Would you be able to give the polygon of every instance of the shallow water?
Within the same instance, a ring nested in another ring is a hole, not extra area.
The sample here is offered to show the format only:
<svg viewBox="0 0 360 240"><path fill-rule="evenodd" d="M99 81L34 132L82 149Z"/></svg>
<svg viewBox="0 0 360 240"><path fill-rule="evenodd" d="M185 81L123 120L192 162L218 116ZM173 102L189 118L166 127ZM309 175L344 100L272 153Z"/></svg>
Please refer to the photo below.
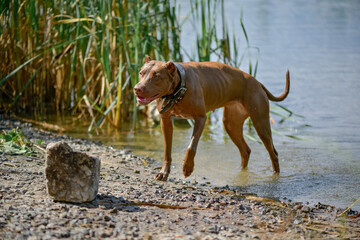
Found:
<svg viewBox="0 0 360 240"><path fill-rule="evenodd" d="M240 187L242 191L254 192L258 195L313 204L318 202L335 205L339 207L347 207L360 197L360 130L359 126L360 114L360 35L360 1L265 1L261 0L249 1L240 1L233 0L225 2L229 26L233 26L239 34L240 41L244 42L238 20L243 9L244 21L251 45L260 48L259 67L257 77L270 91L277 95L283 91L285 80L285 73L288 68L291 74L291 91L288 97L282 104L293 111L306 117L298 120L311 125L307 127L302 123L285 122L280 125L278 117L274 117L275 121L273 128L283 133L306 138L307 140L298 140L274 134L274 144L279 153L281 172L279 176L273 176L270 159L263 145L247 140L252 152L247 170L240 170L240 156L237 149L224 131L221 120L221 110L216 111L211 120L212 124L207 126L200 141L195 161L195 172L189 177L189 181L210 182L214 185L226 185ZM85 134L86 128L77 128L68 133L73 136L97 139L109 144L132 149L134 153L153 157L161 162L163 154L163 143L160 130L143 127L139 132L131 133L127 127L120 131L106 130L99 136ZM176 127L174 131L172 176L183 178L181 172L181 166L185 151L189 143L192 129L184 127ZM194 39L193 30L189 26L184 31L183 44L189 47L188 52L194 48ZM360 210L360 202L352 208ZM241 68L246 71L247 67L245 63ZM182 11L187 12L186 5Z"/></svg>

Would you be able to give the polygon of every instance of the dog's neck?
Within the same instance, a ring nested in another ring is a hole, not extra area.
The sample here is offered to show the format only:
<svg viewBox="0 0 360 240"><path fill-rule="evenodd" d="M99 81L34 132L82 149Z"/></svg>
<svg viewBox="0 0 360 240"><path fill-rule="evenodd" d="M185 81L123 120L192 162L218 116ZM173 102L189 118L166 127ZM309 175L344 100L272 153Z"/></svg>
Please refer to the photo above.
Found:
<svg viewBox="0 0 360 240"><path fill-rule="evenodd" d="M161 97L162 99L160 114L162 114L166 112L172 108L177 102L181 101L184 96L187 89L186 88L186 74L184 68L179 64L178 63L174 63L177 69L177 71L179 75L180 80L179 82L171 94ZM164 107L165 100L167 102Z"/></svg>

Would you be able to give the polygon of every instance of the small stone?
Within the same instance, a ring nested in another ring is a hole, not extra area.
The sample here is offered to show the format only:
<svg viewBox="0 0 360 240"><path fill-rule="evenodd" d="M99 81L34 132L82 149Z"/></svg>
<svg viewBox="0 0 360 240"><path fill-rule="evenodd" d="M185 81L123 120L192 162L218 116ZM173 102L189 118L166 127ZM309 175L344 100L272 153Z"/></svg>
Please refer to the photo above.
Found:
<svg viewBox="0 0 360 240"><path fill-rule="evenodd" d="M294 225L296 225L300 224L304 222L303 219L295 219L293 222Z"/></svg>
<svg viewBox="0 0 360 240"><path fill-rule="evenodd" d="M213 208L213 210L217 211L220 210L220 206L219 205L215 205Z"/></svg>
<svg viewBox="0 0 360 240"><path fill-rule="evenodd" d="M104 216L104 221L110 221L111 219L111 217L107 215Z"/></svg>
<svg viewBox="0 0 360 240"><path fill-rule="evenodd" d="M302 212L307 213L311 212L310 211L310 207L306 206L305 205L302 209Z"/></svg>
<svg viewBox="0 0 360 240"><path fill-rule="evenodd" d="M114 208L110 210L109 213L114 214L115 214L119 211L118 210L117 208Z"/></svg>
<svg viewBox="0 0 360 240"><path fill-rule="evenodd" d="M212 226L207 229L207 232L211 233L215 233L215 234L219 233L220 230L218 226L216 225Z"/></svg>
<svg viewBox="0 0 360 240"><path fill-rule="evenodd" d="M153 240L153 238L151 234L149 233L145 233L144 235L144 239L147 240Z"/></svg>
<svg viewBox="0 0 360 240"><path fill-rule="evenodd" d="M100 237L103 238L108 238L111 236L107 233L103 232L104 233L101 233Z"/></svg>
<svg viewBox="0 0 360 240"><path fill-rule="evenodd" d="M258 228L257 224L255 223L249 223L249 227L252 228Z"/></svg>
<svg viewBox="0 0 360 240"><path fill-rule="evenodd" d="M71 227L76 227L77 225L78 220L76 219L72 219L74 220L71 220L69 224L70 224Z"/></svg>

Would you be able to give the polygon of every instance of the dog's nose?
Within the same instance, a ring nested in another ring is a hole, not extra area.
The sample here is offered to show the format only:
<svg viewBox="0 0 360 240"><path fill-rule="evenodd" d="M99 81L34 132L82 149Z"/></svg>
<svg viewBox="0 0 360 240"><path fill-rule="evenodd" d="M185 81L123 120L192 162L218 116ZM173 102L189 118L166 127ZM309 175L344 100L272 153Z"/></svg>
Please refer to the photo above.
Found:
<svg viewBox="0 0 360 240"><path fill-rule="evenodd" d="M140 87L136 85L135 84L134 90L135 94L139 94L139 93L143 92L143 89Z"/></svg>

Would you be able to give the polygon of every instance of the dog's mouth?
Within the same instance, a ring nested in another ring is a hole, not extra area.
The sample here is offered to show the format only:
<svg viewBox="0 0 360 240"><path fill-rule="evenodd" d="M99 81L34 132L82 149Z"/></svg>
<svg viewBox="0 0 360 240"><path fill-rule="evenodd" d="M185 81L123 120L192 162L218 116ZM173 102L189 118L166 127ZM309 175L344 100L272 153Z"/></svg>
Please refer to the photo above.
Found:
<svg viewBox="0 0 360 240"><path fill-rule="evenodd" d="M150 97L143 97L138 95L136 96L137 98L138 103L142 105L144 105L148 104L154 100L158 98L159 98L160 94L155 94L154 96Z"/></svg>

